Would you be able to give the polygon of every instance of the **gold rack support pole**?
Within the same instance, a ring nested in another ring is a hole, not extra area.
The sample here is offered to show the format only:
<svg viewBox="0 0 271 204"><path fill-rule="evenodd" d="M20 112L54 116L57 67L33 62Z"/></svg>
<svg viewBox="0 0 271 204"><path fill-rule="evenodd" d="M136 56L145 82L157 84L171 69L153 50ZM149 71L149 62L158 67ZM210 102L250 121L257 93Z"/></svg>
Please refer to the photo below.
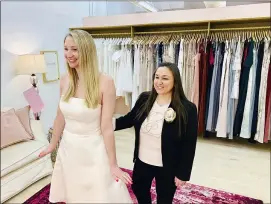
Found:
<svg viewBox="0 0 271 204"><path fill-rule="evenodd" d="M207 36L211 35L210 34L210 28L211 22L208 22L208 31Z"/></svg>
<svg viewBox="0 0 271 204"><path fill-rule="evenodd" d="M134 36L134 28L135 27L131 26L131 37L133 40Z"/></svg>

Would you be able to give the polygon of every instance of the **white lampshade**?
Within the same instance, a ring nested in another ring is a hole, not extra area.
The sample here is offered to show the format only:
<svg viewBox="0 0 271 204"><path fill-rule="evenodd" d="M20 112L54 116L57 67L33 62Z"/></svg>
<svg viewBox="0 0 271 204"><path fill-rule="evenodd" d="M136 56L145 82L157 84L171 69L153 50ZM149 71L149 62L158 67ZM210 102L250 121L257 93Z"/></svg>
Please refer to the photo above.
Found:
<svg viewBox="0 0 271 204"><path fill-rule="evenodd" d="M29 54L25 55L19 55L15 63L16 74L18 75L23 74L28 74L45 73L46 71L46 65L44 55L38 54Z"/></svg>

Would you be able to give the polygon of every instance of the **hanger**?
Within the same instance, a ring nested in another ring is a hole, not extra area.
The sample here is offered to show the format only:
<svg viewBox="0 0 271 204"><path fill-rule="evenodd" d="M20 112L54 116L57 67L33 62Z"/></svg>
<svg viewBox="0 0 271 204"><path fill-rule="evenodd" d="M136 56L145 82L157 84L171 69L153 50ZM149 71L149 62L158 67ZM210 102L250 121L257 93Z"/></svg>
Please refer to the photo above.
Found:
<svg viewBox="0 0 271 204"><path fill-rule="evenodd" d="M260 42L261 41L260 32L258 31L256 31L256 36L257 42Z"/></svg>
<svg viewBox="0 0 271 204"><path fill-rule="evenodd" d="M166 36L162 35L159 37L159 43L161 43L166 44L164 43L165 39L164 41L165 37Z"/></svg>
<svg viewBox="0 0 271 204"><path fill-rule="evenodd" d="M217 35L216 31L215 33L212 33L211 35L211 39L212 41L216 41Z"/></svg>
<svg viewBox="0 0 271 204"><path fill-rule="evenodd" d="M138 36L137 39L136 39L138 44L141 44L142 42L142 36Z"/></svg>
<svg viewBox="0 0 271 204"><path fill-rule="evenodd" d="M146 45L147 45L148 40L149 36L144 36L143 39L143 44Z"/></svg>
<svg viewBox="0 0 271 204"><path fill-rule="evenodd" d="M127 44L131 45L129 44L131 44L131 40L133 40L131 38L127 38Z"/></svg>
<svg viewBox="0 0 271 204"><path fill-rule="evenodd" d="M147 37L146 41L146 45L150 45L150 41L151 43L152 36L151 35Z"/></svg>
<svg viewBox="0 0 271 204"><path fill-rule="evenodd" d="M178 44L180 41L180 35L175 35L175 39L174 40L175 44Z"/></svg>
<svg viewBox="0 0 271 204"><path fill-rule="evenodd" d="M129 45L129 38L127 36L125 40L125 45Z"/></svg>
<svg viewBox="0 0 271 204"><path fill-rule="evenodd" d="M228 40L232 39L230 37L230 32L227 32L227 40Z"/></svg>
<svg viewBox="0 0 271 204"><path fill-rule="evenodd" d="M177 36L176 35L172 35L171 40L171 41L173 44L177 44Z"/></svg>
<svg viewBox="0 0 271 204"><path fill-rule="evenodd" d="M174 44L172 45L176 44L176 35L171 35L170 43Z"/></svg>
<svg viewBox="0 0 271 204"><path fill-rule="evenodd" d="M141 36L137 36L135 39L137 44L140 44L141 42Z"/></svg>
<svg viewBox="0 0 271 204"><path fill-rule="evenodd" d="M150 35L148 41L148 45L152 45L153 43L154 35Z"/></svg>
<svg viewBox="0 0 271 204"><path fill-rule="evenodd" d="M158 34L157 36L156 34L153 40L153 44L157 44L157 42L159 38Z"/></svg>
<svg viewBox="0 0 271 204"><path fill-rule="evenodd" d="M232 32L229 32L229 38L232 43L233 37L233 36Z"/></svg>
<svg viewBox="0 0 271 204"><path fill-rule="evenodd" d="M126 37L121 39L121 44L125 46L126 48L127 45L126 41L127 43L127 38Z"/></svg>
<svg viewBox="0 0 271 204"><path fill-rule="evenodd" d="M220 42L223 42L224 38L224 34L223 36L224 33L222 32L224 31L220 32Z"/></svg>
<svg viewBox="0 0 271 204"><path fill-rule="evenodd" d="M162 35L160 36L159 37L158 43L161 44L159 43L164 43L164 36Z"/></svg>
<svg viewBox="0 0 271 204"><path fill-rule="evenodd" d="M113 38L113 44L116 45L117 43L117 38Z"/></svg>
<svg viewBox="0 0 271 204"><path fill-rule="evenodd" d="M152 43L154 44L158 44L158 41L159 37L160 36L156 35L155 36L153 39Z"/></svg>
<svg viewBox="0 0 271 204"><path fill-rule="evenodd" d="M223 34L223 41L225 41L225 44L228 39L228 36L226 31L224 31Z"/></svg>
<svg viewBox="0 0 271 204"><path fill-rule="evenodd" d="M266 31L268 39L270 40L271 36L271 31L269 30Z"/></svg>
<svg viewBox="0 0 271 204"><path fill-rule="evenodd" d="M148 45L149 37L150 36L144 36L144 45Z"/></svg>
<svg viewBox="0 0 271 204"><path fill-rule="evenodd" d="M116 38L116 44L119 45L120 39L121 38Z"/></svg>
<svg viewBox="0 0 271 204"><path fill-rule="evenodd" d="M122 45L123 43L123 38L119 37L118 40L118 45Z"/></svg>
<svg viewBox="0 0 271 204"><path fill-rule="evenodd" d="M127 38L121 38L121 43L123 46L127 46L126 45Z"/></svg>
<svg viewBox="0 0 271 204"><path fill-rule="evenodd" d="M151 44L155 44L156 38L157 40L157 35L153 35L151 40Z"/></svg>
<svg viewBox="0 0 271 204"><path fill-rule="evenodd" d="M121 38L121 40L122 44L126 46L127 45L126 41L127 43L127 39L128 38L125 37Z"/></svg>

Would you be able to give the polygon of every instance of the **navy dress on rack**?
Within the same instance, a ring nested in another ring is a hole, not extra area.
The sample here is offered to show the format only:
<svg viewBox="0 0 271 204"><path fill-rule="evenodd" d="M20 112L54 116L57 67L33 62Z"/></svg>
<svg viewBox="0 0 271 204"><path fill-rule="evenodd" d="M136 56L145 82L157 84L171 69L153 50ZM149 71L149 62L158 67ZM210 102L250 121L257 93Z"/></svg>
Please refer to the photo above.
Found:
<svg viewBox="0 0 271 204"><path fill-rule="evenodd" d="M253 57L254 41L251 41L244 45L247 46L247 55L244 55L244 60L240 77L239 86L239 98L238 102L237 109L234 121L233 134L235 136L239 135L240 134L243 118L244 111L247 94L248 85L249 77L250 70L253 63Z"/></svg>

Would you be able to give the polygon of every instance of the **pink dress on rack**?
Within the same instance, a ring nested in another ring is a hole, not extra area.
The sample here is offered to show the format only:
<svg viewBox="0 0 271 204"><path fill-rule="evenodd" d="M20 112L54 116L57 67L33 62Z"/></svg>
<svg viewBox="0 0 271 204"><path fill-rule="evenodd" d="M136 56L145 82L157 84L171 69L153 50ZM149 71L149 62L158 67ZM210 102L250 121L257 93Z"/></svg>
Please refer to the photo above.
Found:
<svg viewBox="0 0 271 204"><path fill-rule="evenodd" d="M199 70L200 72L199 68L200 58L201 54L199 53L197 53L194 59L195 61L195 69L193 82L191 98L191 100L196 106L198 111L199 101Z"/></svg>

